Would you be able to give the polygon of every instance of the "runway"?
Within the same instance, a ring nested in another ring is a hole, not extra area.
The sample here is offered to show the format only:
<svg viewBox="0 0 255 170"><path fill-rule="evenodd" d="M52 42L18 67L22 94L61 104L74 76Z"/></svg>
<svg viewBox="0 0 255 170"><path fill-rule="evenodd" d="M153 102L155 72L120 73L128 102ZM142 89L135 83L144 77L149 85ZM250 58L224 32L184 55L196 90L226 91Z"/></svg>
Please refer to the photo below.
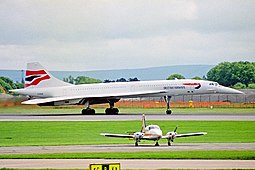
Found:
<svg viewBox="0 0 255 170"><path fill-rule="evenodd" d="M0 121L114 121L135 120L141 120L141 114L128 114L110 115L100 114L92 115L70 114L17 114L13 113L15 114L0 114ZM184 114L178 113L180 114L165 115L167 114L146 114L146 120L219 120L240 121L255 121L255 114L200 114Z"/></svg>
<svg viewBox="0 0 255 170"><path fill-rule="evenodd" d="M138 148L131 144L126 144L104 145L80 145L58 146L30 146L0 147L0 154L34 154L57 153L67 153L90 152L142 152L165 151L176 151L211 150L255 150L255 143L173 143L172 147L167 146L165 141L162 141L161 146L157 147L153 145L144 144L140 144Z"/></svg>
<svg viewBox="0 0 255 170"><path fill-rule="evenodd" d="M111 160L99 159L44 159L2 159L0 162L0 168L9 168L32 169L87 169L91 163L120 163L122 169L255 169L255 160L167 160L139 159L133 159L129 160L121 159L122 160L114 159Z"/></svg>

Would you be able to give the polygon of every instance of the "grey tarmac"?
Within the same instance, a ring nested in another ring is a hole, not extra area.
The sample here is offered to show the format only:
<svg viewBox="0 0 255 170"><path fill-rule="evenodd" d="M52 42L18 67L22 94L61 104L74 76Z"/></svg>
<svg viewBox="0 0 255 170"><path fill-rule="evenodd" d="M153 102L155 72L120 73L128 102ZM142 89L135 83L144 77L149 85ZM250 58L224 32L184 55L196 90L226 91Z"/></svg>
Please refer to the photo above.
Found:
<svg viewBox="0 0 255 170"><path fill-rule="evenodd" d="M93 152L141 152L164 151L179 151L202 150L255 150L255 143L173 143L173 145L169 147L162 140L162 144L158 147L153 146L155 145L144 144L140 144L138 148L131 144L126 144L104 145L79 145L57 146L26 146L4 147L0 147L0 154L35 154L54 153L58 153Z"/></svg>
<svg viewBox="0 0 255 170"><path fill-rule="evenodd" d="M128 114L110 115L100 114L92 115L70 114L0 114L0 121L114 121L135 120L141 120L141 114ZM255 121L255 114L219 114L182 114L178 113L180 114L165 115L167 114L146 114L146 119L149 120L217 120L244 121Z"/></svg>
<svg viewBox="0 0 255 170"><path fill-rule="evenodd" d="M88 168L90 163L120 163L122 169L255 169L255 160L163 160L141 159L143 160L135 159L110 159L112 160L106 159L0 159L0 168L4 168L39 169L53 168L56 169L83 169Z"/></svg>

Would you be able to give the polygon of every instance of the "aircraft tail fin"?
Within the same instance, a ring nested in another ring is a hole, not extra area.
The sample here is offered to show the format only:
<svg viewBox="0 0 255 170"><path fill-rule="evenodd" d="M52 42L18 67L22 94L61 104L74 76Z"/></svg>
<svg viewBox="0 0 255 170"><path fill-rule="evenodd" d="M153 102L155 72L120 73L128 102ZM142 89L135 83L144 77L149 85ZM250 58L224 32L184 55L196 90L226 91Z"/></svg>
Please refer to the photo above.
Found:
<svg viewBox="0 0 255 170"><path fill-rule="evenodd" d="M145 132L146 122L145 118L145 114L143 114L142 117L142 130L140 130L144 133Z"/></svg>
<svg viewBox="0 0 255 170"><path fill-rule="evenodd" d="M40 63L36 62L32 62L34 63L28 63L25 77L25 88L38 88L53 87L70 86L71 84L65 82L58 79L53 76L45 69L43 67Z"/></svg>

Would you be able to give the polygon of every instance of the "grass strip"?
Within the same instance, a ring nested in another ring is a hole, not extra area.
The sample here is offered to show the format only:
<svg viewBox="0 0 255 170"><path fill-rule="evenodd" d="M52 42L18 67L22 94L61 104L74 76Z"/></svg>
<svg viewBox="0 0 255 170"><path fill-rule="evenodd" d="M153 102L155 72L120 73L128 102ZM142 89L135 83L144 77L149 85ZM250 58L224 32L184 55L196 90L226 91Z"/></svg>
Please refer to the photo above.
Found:
<svg viewBox="0 0 255 170"><path fill-rule="evenodd" d="M0 122L0 146L48 146L71 145L108 144L134 144L133 140L117 138L107 138L98 134L106 132L113 133L123 133L140 131L141 125L141 121L116 121L78 122L64 122L58 121L56 122L48 121L43 122L39 121L32 122L20 121L12 121L8 122ZM175 142L182 143L190 143L188 142L197 143L248 143L255 142L255 121L147 121L146 124L156 124L160 126L164 135L169 131L173 131L176 125L178 125L178 133L183 133L204 131L208 133L207 135L196 137L184 138L176 139ZM159 141L163 144L166 140ZM149 140L144 142L150 144Z"/></svg>
<svg viewBox="0 0 255 170"><path fill-rule="evenodd" d="M163 151L159 152L114 152L84 153L64 153L42 154L16 154L4 155L0 155L0 159L220 159L243 160L254 160L255 158L255 151L231 151L227 150L225 151L177 151L167 152Z"/></svg>

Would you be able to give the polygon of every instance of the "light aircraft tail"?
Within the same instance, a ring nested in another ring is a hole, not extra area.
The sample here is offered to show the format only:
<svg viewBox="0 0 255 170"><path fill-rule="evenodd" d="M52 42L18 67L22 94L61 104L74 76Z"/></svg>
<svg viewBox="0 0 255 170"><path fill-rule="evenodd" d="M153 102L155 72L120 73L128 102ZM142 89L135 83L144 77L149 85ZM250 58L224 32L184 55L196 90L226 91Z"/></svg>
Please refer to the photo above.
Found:
<svg viewBox="0 0 255 170"><path fill-rule="evenodd" d="M143 114L142 117L142 132L144 133L145 132L146 122L145 118L145 114Z"/></svg>
<svg viewBox="0 0 255 170"><path fill-rule="evenodd" d="M28 63L27 66L26 74L25 79L25 88L39 88L52 87L56 87L67 86L72 85L58 79L53 76L45 69L43 67L40 63L36 62L33 63Z"/></svg>

